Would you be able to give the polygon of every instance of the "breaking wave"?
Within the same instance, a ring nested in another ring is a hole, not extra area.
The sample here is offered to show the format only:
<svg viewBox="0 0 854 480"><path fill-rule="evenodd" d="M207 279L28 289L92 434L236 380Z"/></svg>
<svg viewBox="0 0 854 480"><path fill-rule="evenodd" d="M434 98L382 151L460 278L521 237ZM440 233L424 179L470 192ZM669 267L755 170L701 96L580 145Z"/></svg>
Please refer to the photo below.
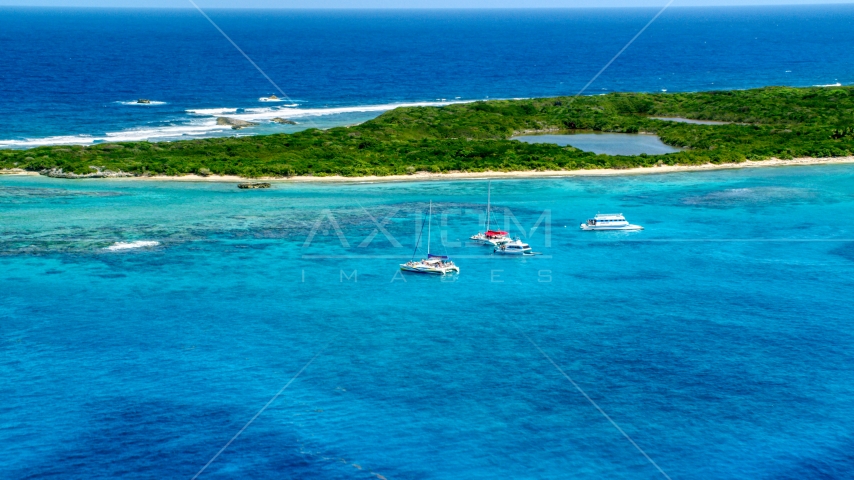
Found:
<svg viewBox="0 0 854 480"><path fill-rule="evenodd" d="M187 110L187 114L203 116L217 116L228 115L234 118L250 121L267 120L285 115L290 118L300 118L320 116L338 115L350 113L382 112L402 107L443 106L455 103L466 103L462 101L438 101L434 102L422 102L400 103L339 107L311 108L299 108L294 105L285 105L277 107L255 108L227 108L197 109Z"/></svg>
<svg viewBox="0 0 854 480"><path fill-rule="evenodd" d="M277 117L285 117L291 119L304 119L320 117L333 117L326 121L323 128L352 124L353 120L352 114L377 112L377 114L400 107L443 106L456 103L466 103L466 100L400 103L339 107L311 108L301 108L296 104L279 105L271 107L247 108L216 108L194 109L184 111L190 116L183 124L163 126L137 127L98 135L64 135L35 138L0 140L0 148L29 148L56 145L89 145L107 142L153 141L176 140L184 138L197 138L209 136L213 134L220 136L233 130L229 125L216 125L216 117L224 116L257 123L266 123ZM340 122L335 121L336 114L342 117ZM137 105L135 101L119 103ZM248 133L253 130L249 129L243 132Z"/></svg>
<svg viewBox="0 0 854 480"><path fill-rule="evenodd" d="M80 135L58 136L18 140L0 140L0 148L26 148L53 145L89 145L98 143L175 139L187 136L194 137L203 136L212 132L230 130L229 126L216 125L214 120L213 122L193 123L182 125L128 129L116 132L108 132L103 135Z"/></svg>

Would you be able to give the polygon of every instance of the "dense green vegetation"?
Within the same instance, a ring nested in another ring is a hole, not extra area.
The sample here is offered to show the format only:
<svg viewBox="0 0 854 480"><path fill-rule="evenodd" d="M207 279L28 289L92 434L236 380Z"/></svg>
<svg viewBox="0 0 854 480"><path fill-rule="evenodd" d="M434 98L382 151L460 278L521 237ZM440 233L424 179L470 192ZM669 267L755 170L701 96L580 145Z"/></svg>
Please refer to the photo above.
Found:
<svg viewBox="0 0 854 480"><path fill-rule="evenodd" d="M0 168L20 168L36 171L61 167L65 172L90 173L94 166L140 174L233 174L245 176L343 175L348 176L406 174L415 172L552 170L567 169L613 168L683 164L723 163L776 158L854 156L854 87L812 88L770 87L756 90L689 93L644 94L618 93L600 96L522 100L501 100L436 107L399 108L358 126L275 135L166 142L127 142L87 146L62 146L0 151ZM558 145L529 144L508 140L514 133L556 131L648 132L658 134L666 144L687 148L684 152L655 156L619 156L597 155ZM696 125L654 120L652 116L670 116L735 122L727 125Z"/></svg>

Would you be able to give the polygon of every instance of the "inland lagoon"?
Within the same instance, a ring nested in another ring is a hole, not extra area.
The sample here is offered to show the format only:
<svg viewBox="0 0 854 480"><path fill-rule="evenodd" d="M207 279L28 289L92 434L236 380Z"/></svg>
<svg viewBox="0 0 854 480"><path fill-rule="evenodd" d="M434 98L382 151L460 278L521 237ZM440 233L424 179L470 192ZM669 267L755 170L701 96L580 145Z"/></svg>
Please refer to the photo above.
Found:
<svg viewBox="0 0 854 480"><path fill-rule="evenodd" d="M528 135L512 137L511 139L529 143L553 144L563 146L571 146L584 151L588 151L598 154L634 156L643 154L650 155L658 155L678 152L682 150L664 144L658 136L652 135L613 133L590 133L580 134L548 135Z"/></svg>

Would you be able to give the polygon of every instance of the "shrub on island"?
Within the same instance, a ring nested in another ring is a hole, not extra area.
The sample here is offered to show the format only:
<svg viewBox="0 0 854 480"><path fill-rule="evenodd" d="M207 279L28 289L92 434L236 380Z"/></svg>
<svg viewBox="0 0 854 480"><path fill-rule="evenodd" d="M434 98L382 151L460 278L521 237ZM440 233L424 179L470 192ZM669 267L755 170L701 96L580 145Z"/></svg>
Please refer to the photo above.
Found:
<svg viewBox="0 0 854 480"><path fill-rule="evenodd" d="M142 175L237 175L245 177L288 177L302 175L410 175L422 171L437 173L464 171L468 172L649 167L656 165L727 163L775 158L854 156L854 87L811 88L766 87L762 89L722 92L666 93L614 93L606 95L519 100L497 100L433 107L410 107L394 109L356 127L339 127L326 130L308 129L296 133L203 139L169 142L121 142L79 147L48 147L5 151L0 158L0 168L21 168L32 171L61 171L81 175L90 173L89 166L96 165L107 170ZM510 138L519 133L586 132L650 133L658 135L664 143L685 149L681 152L655 156L607 156L551 144L521 143ZM705 125L660 120L652 117L678 117L729 123ZM222 117L217 123L238 128L246 126L243 121Z"/></svg>

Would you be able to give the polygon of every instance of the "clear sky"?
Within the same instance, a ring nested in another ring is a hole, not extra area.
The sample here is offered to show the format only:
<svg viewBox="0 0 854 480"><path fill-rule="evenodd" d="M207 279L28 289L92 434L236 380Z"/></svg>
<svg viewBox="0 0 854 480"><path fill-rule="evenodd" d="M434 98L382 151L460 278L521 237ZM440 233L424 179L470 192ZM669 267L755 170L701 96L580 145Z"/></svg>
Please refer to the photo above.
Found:
<svg viewBox="0 0 854 480"><path fill-rule="evenodd" d="M205 8L559 8L582 7L648 7L663 6L668 0L196 0L200 7ZM60 6L162 8L192 8L187 0L0 0L0 5L37 6ZM769 5L814 4L854 4L854 0L676 0L672 6Z"/></svg>

